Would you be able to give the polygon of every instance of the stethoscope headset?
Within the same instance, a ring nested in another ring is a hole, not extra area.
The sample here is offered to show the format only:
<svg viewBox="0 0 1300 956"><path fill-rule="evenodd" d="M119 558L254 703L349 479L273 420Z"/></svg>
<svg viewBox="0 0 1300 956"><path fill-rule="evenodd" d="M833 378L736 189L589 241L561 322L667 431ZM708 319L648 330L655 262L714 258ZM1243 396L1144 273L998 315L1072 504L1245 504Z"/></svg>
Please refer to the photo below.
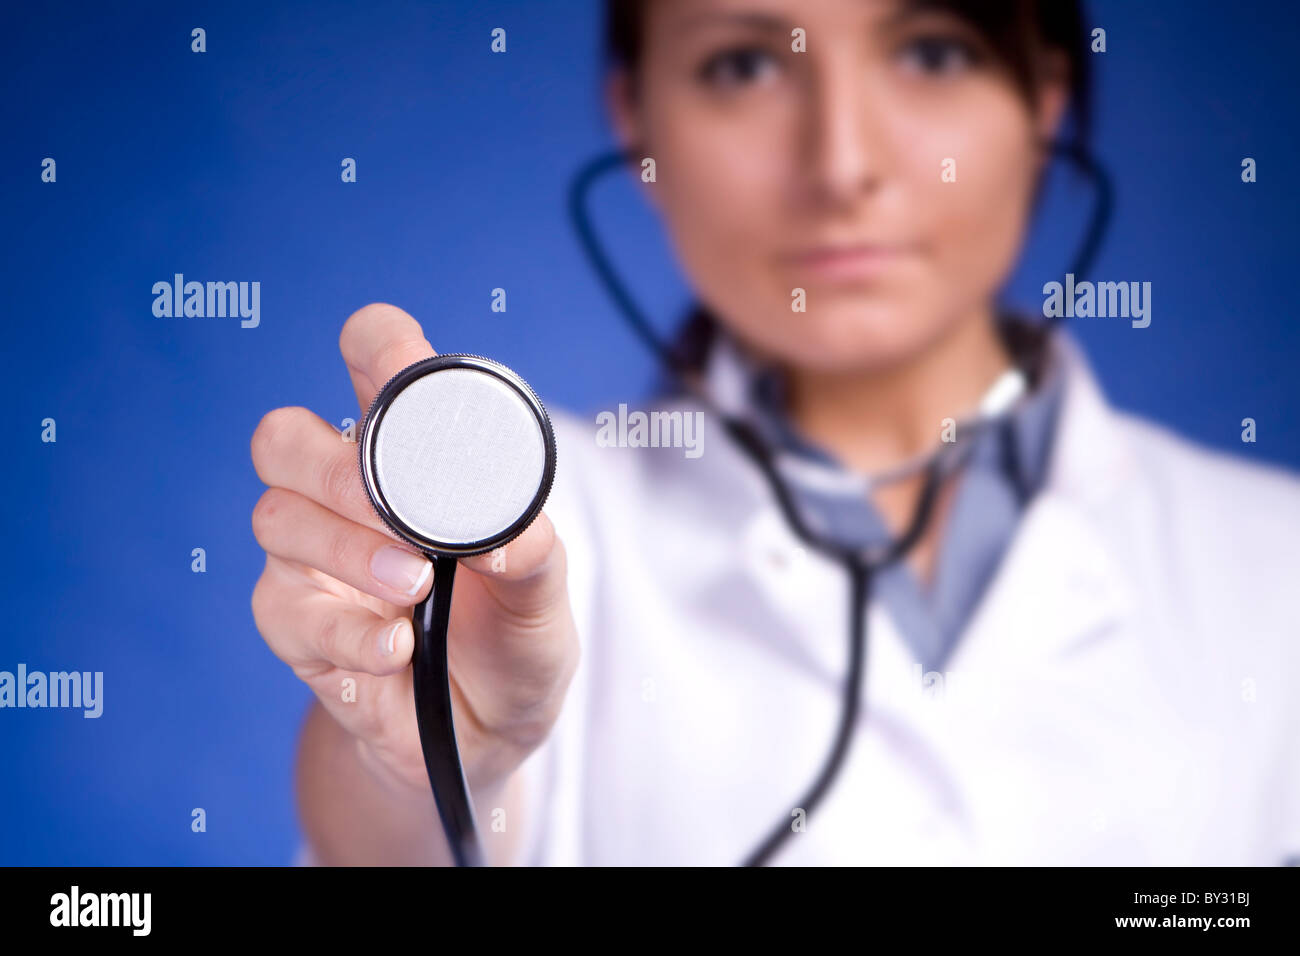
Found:
<svg viewBox="0 0 1300 956"><path fill-rule="evenodd" d="M413 680L419 738L436 806L456 866L484 864L472 801L460 759L454 729L447 634L457 559L498 549L522 532L543 508L555 472L555 439L545 408L524 380L505 366L480 356L447 353L407 366L383 386L369 408L358 440L361 478L376 512L392 531L434 561L434 583L429 596L413 608ZM587 258L628 325L667 371L722 424L724 430L765 477L786 521L804 545L842 565L850 579L849 662L838 725L828 758L798 805L810 819L842 767L858 717L865 669L868 606L876 573L905 557L923 536L944 479L960 469L973 435L1000 426L1004 456L1014 453L1008 426L1010 415L1029 391L1030 372L1014 367L995 382L972 415L956 423L956 440L881 474L856 479L863 493L884 484L923 475L920 497L903 532L882 546L864 549L845 546L809 525L786 478L809 465L774 449L740 413L722 407L679 354L654 329L607 256L591 222L586 203L593 184L614 170L634 168L640 157L631 150L600 153L577 170L569 186L569 216ZM1103 167L1081 143L1049 143L1046 149L1065 158L1094 182L1096 196L1085 236L1071 269L1076 276L1087 274L1111 218L1112 188ZM785 815L743 863L748 866L765 865L794 830ZM844 474L826 469L820 477L842 483Z"/></svg>

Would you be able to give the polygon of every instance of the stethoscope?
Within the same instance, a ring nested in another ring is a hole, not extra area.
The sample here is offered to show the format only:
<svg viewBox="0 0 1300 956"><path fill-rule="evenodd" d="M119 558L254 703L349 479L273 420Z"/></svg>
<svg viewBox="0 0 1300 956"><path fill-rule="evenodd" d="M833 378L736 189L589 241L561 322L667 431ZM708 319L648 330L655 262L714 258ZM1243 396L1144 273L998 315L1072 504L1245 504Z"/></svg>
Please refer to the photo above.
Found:
<svg viewBox="0 0 1300 956"><path fill-rule="evenodd" d="M357 443L362 482L378 517L396 535L432 559L435 579L429 595L411 611L415 640L412 662L416 716L422 751L436 807L455 864L474 867L485 862L455 734L447 637L457 560L501 548L528 527L546 502L556 467L555 440L550 420L540 399L520 376L500 363L474 354L443 354L404 367L380 389L367 412ZM809 818L834 781L848 750L859 709L867 640L867 610L876 573L907 555L926 530L943 479L960 467L971 436L1004 421L1029 390L1026 371L1014 368L995 381L974 415L956 424L958 440L882 474L856 478L864 494L875 486L922 475L924 485L905 532L878 548L860 549L843 546L810 526L801 514L787 478L843 482L846 475L830 468L809 476L810 465L773 449L739 411L725 408L694 380L635 303L599 243L585 207L591 185L602 176L637 160L630 151L601 154L578 170L569 189L572 222L590 262L632 329L671 373L710 411L766 478L789 525L806 545L843 565L850 578L850 658L841 714L830 756L799 805ZM1073 271L1084 275L1096 252L1110 214L1111 188L1100 165L1080 146L1052 146L1095 180L1098 200ZM746 865L764 865L794 830L784 817L747 859Z"/></svg>
<svg viewBox="0 0 1300 956"><path fill-rule="evenodd" d="M418 733L435 804L455 864L476 867L485 861L456 738L448 650L448 630L457 560L499 549L524 531L542 509L554 478L556 455L553 429L543 404L523 379L504 365L479 355L442 354L409 365L384 384L369 407L358 440L361 479L376 513L392 532L432 559L434 580L429 595L412 609L414 640L412 672Z"/></svg>
<svg viewBox="0 0 1300 956"><path fill-rule="evenodd" d="M631 149L599 154L579 169L570 184L568 212L589 262L629 326L665 369L719 420L726 432L764 475L790 527L807 547L827 556L845 568L849 578L850 655L840 718L828 758L798 805L807 820L829 790L846 757L859 711L867 642L867 610L876 573L905 557L923 536L945 477L960 469L973 436L1008 422L1012 413L1028 395L1029 377L1023 369L1014 368L998 378L984 395L974 415L955 424L957 440L876 476L851 478L865 495L878 486L921 475L924 482L910 521L899 536L877 548L861 549L844 546L810 526L801 512L786 477L817 468L771 448L755 427L732 409L725 408L701 385L640 309L604 251L588 215L587 200L592 185L603 176L618 169L636 167L640 157ZM1095 184L1094 206L1084 239L1070 270L1077 276L1085 275L1094 260L1110 218L1114 192L1105 169L1083 144L1071 142L1052 142L1045 148L1069 160ZM745 866L763 866L795 831L787 813L744 861ZM842 482L843 474L826 469L819 475L800 474L799 479ZM1001 428L1003 454L1013 454L1008 428Z"/></svg>

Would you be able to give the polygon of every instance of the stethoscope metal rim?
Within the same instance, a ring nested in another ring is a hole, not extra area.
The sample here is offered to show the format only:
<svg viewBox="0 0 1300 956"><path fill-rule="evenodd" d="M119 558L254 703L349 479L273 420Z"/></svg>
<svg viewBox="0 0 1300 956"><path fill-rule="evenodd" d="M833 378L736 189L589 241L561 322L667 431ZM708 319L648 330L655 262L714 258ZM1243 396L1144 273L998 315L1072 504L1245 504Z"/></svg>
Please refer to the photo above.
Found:
<svg viewBox="0 0 1300 956"><path fill-rule="evenodd" d="M427 554L461 558L489 552L513 539L530 525L543 508L552 487L556 464L556 443L553 428L544 406L528 384L508 367L485 357L466 353L446 353L413 363L394 375L378 392L367 413L358 442L363 485L377 515L398 536ZM523 514L508 527L487 538L462 543L433 540L417 531L399 517L388 501L377 479L375 440L384 416L397 396L416 379L448 369L468 369L489 374L506 384L522 399L535 418L542 434L545 457L542 479L536 494Z"/></svg>

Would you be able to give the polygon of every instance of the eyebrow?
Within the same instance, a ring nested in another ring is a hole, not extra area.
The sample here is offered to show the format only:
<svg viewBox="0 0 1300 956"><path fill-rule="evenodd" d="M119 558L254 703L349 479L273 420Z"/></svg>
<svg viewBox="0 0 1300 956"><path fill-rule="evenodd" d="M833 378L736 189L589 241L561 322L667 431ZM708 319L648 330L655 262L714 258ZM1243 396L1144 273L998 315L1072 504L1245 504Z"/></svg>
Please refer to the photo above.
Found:
<svg viewBox="0 0 1300 956"><path fill-rule="evenodd" d="M717 25L746 26L760 31L785 34L793 27L793 22L775 14L756 11L736 10L711 10L697 13L683 18L677 25L676 33L686 33L696 28ZM888 31L907 25L908 21L930 15L954 15L952 8L942 0L898 0L893 9L877 23L877 28Z"/></svg>
<svg viewBox="0 0 1300 956"><path fill-rule="evenodd" d="M790 23L780 16L754 11L715 11L700 12L684 18L677 25L676 33L686 33L700 26L719 25L733 25L747 26L760 31L779 33L784 33L792 28Z"/></svg>
<svg viewBox="0 0 1300 956"><path fill-rule="evenodd" d="M959 18L951 5L940 0L903 0L897 4L895 9L882 19L879 24L880 29L891 30L905 25L908 21L928 16L942 16Z"/></svg>

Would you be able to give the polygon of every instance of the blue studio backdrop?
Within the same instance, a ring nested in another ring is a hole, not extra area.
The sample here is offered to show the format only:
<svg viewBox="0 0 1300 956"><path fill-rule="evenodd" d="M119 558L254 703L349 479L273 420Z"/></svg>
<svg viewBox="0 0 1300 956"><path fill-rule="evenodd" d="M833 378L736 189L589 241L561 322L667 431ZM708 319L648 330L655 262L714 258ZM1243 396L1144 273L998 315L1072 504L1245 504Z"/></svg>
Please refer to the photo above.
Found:
<svg viewBox="0 0 1300 956"><path fill-rule="evenodd" d="M337 425L360 415L336 346L343 319L369 301L391 301L420 318L436 350L487 353L518 369L550 404L587 412L629 399L629 382L649 386L653 369L588 272L565 218L566 178L587 155L611 143L599 96L599 4L510 2L20 4L10 11L0 43L5 312L3 403L10 422L4 480L3 612L0 669L103 671L102 716L89 720L78 709L0 709L0 864L287 864L299 844L292 789L295 737L311 694L263 645L248 604L263 561L248 519L262 488L249 461L249 439L262 414L279 405L306 405ZM1119 205L1094 278L1152 282L1152 325L1140 331L1117 319L1072 319L1115 403L1152 416L1213 447L1292 468L1300 467L1300 410L1293 369L1299 341L1292 288L1296 243L1295 5L1281 1L1228 10L1212 2L1092 0L1089 19L1107 30L1108 51L1094 56L1098 103L1097 150L1113 171ZM601 225L653 313L674 322L687 294L656 225L629 180L600 186ZM1085 218L1087 188L1057 175L1010 295L1038 308L1044 276L1060 277ZM260 281L260 319L155 317L153 285L179 274L200 281ZM1242 158L1258 161L1258 182L1242 183ZM490 51L494 27L507 29L507 53ZM1258 442L1243 445L1241 420L1255 418ZM494 288L508 290L508 312L491 310ZM191 52L191 30L206 30L206 53ZM341 182L341 162L356 159L357 182ZM55 182L42 181L44 159L56 160ZM194 549L204 551L205 571L192 571ZM201 807L207 829L190 826Z"/></svg>

